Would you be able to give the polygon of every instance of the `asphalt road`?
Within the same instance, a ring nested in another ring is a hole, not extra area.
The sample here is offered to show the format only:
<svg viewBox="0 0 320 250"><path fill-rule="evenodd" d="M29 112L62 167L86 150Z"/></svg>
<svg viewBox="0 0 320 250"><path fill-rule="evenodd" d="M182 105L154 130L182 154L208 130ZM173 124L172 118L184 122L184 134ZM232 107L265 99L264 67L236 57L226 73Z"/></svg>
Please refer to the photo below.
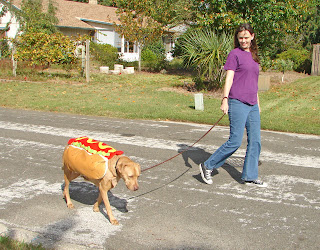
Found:
<svg viewBox="0 0 320 250"><path fill-rule="evenodd" d="M262 131L262 144L260 178L270 185L266 188L250 187L239 183L245 151L245 138L242 146L214 176L212 186L202 183L197 165L208 158L210 154L228 138L228 128L219 126L215 128L193 148L170 161L150 170L143 172L139 180L140 189L134 192L127 190L122 180L109 194L115 217L119 220L120 226L110 225L103 206L100 213L94 213L91 208L98 194L97 188L80 178L70 185L70 193L76 209L68 210L62 195L63 181L63 173L61 169L61 156L68 139L85 135L109 144L142 165L144 169L172 157L202 136L212 126L195 124L155 121L125 120L0 108L0 234L27 242L40 243L49 248L58 249L256 249L320 249L320 173L320 136L294 134Z"/></svg>

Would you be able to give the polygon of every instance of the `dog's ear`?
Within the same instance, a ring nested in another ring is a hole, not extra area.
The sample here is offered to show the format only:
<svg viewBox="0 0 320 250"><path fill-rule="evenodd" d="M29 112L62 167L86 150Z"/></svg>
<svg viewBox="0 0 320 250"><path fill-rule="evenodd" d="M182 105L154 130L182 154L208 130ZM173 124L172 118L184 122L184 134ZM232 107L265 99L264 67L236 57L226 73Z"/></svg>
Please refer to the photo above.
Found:
<svg viewBox="0 0 320 250"><path fill-rule="evenodd" d="M118 181L116 177L113 177L111 180L111 181L113 188L117 185Z"/></svg>
<svg viewBox="0 0 320 250"><path fill-rule="evenodd" d="M127 158L123 156L122 157L118 157L120 158L117 163L117 171L118 171L120 175L122 175L123 169L126 164L126 160Z"/></svg>
<svg viewBox="0 0 320 250"><path fill-rule="evenodd" d="M108 165L108 169L112 176L109 176L110 179L112 183L112 186L115 187L117 185L118 181L117 174L115 166L117 162L118 158L119 157L113 157L113 158L109 160Z"/></svg>
<svg viewBox="0 0 320 250"><path fill-rule="evenodd" d="M110 167L110 165L108 168L112 175L111 179L110 177L112 184L112 185L114 188L117 184L118 183L116 171L114 167Z"/></svg>
<svg viewBox="0 0 320 250"><path fill-rule="evenodd" d="M139 175L141 174L141 168L140 164L136 163L137 165L137 167Z"/></svg>
<svg viewBox="0 0 320 250"><path fill-rule="evenodd" d="M138 176L140 176L141 172L141 168L140 164L136 163L134 163L134 168L137 175Z"/></svg>

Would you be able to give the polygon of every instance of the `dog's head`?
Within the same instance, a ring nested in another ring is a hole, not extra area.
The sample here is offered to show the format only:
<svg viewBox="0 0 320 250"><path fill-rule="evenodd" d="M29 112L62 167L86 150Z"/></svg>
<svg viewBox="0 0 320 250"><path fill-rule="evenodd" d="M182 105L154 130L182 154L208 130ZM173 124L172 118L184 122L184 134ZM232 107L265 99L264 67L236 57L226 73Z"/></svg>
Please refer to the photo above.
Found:
<svg viewBox="0 0 320 250"><path fill-rule="evenodd" d="M125 156L121 156L118 161L116 166L118 173L119 171L120 176L124 181L126 185L129 190L135 191L139 189L138 180L139 175L140 177L141 170L140 165L132 160Z"/></svg>

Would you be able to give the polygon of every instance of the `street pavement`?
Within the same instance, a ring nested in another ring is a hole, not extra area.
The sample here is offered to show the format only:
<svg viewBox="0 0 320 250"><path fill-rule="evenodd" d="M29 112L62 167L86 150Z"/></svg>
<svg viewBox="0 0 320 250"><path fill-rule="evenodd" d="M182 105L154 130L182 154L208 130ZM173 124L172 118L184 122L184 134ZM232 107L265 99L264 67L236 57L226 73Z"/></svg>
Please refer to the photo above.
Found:
<svg viewBox="0 0 320 250"><path fill-rule="evenodd" d="M227 140L229 135L227 127L217 126L194 147L164 164L143 172L139 179L140 189L134 192L127 189L122 181L108 193L115 217L121 222L119 226L111 226L103 205L100 213L93 212L92 208L99 191L94 185L79 178L72 182L69 190L76 209L68 210L61 191L64 187L61 155L67 142L71 137L88 136L106 143L123 152L145 169L166 160L191 145L210 129L211 125L157 121L130 120L0 108L0 233L22 241L40 244L49 249L320 249L319 233L320 229L320 136L262 131L262 148L259 171L260 178L269 185L266 189L240 184L240 178L246 146L246 137L240 149L218 170L213 173L213 185L207 185L201 180L198 164L204 161L222 144Z"/></svg>

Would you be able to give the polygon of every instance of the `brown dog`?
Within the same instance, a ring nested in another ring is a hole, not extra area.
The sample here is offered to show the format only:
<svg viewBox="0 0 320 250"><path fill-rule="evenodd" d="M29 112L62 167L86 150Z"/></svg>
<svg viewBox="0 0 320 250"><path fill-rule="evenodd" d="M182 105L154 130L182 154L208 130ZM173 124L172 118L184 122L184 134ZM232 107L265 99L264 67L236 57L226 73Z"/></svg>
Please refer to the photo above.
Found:
<svg viewBox="0 0 320 250"><path fill-rule="evenodd" d="M89 153L83 149L71 145L67 145L63 154L63 165L65 185L64 192L63 192L68 208L72 209L74 207L71 201L69 191L69 185L71 181L81 175L87 180L95 184L99 189L99 196L96 203L93 205L93 210L98 213L100 203L104 200L105 207L111 224L115 225L119 224L113 215L107 193L108 191L116 186L120 178L124 180L126 185L129 190L135 191L139 188L137 180L141 172L139 164L134 162L125 156L114 155L111 159L107 159L101 155Z"/></svg>

